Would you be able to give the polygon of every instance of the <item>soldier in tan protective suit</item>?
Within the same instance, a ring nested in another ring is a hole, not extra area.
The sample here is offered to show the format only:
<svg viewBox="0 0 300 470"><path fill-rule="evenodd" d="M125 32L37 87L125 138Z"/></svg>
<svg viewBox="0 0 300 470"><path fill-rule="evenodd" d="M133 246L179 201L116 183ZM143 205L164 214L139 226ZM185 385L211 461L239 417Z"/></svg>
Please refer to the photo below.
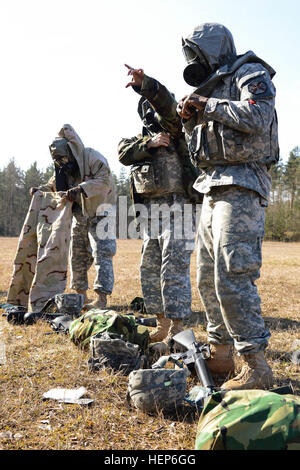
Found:
<svg viewBox="0 0 300 470"><path fill-rule="evenodd" d="M72 203L73 224L72 224L70 253L71 269L71 286L77 293L84 294L87 302L88 279L87 273L93 262L96 270L96 277L94 283L94 290L97 295L97 299L87 306L93 307L106 308L107 296L112 293L114 282L113 257L116 252L116 242L115 235L112 230L103 237L103 230L99 231L99 225L105 221L105 215L109 212L112 220L116 202L116 192L108 162L99 152L91 148L84 147L83 143L73 128L69 124L65 124L51 145L50 150L55 166L55 173L46 185L36 188L32 188L32 193L36 190L45 191L66 191L66 199ZM105 206L105 211L101 210Z"/></svg>

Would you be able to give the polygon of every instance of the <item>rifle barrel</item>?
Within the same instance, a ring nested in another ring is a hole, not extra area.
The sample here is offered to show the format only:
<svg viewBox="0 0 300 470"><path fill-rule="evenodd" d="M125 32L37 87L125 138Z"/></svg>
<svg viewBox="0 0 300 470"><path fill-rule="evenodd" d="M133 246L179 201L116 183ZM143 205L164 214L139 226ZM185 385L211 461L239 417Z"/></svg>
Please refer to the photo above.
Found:
<svg viewBox="0 0 300 470"><path fill-rule="evenodd" d="M195 354L195 369L198 377L200 381L203 386L211 389L214 388L214 383L210 372L207 366L206 361L202 356L201 354Z"/></svg>

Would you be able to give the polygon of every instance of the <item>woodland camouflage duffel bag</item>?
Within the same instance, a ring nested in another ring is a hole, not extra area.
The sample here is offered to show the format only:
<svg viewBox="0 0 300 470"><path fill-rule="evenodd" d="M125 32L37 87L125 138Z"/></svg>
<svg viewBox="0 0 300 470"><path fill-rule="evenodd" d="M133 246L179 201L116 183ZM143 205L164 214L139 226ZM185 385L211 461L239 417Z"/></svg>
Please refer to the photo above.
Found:
<svg viewBox="0 0 300 470"><path fill-rule="evenodd" d="M258 390L245 390L241 391L215 392L206 404L200 417L196 436L195 449L200 450L300 450L300 397L292 395L280 395L274 392Z"/></svg>

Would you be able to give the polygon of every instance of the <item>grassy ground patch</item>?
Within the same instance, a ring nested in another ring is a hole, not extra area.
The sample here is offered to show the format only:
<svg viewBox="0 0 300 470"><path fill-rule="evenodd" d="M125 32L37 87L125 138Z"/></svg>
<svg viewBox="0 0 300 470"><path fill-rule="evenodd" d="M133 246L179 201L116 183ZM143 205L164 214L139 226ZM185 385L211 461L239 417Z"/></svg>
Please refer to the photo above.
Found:
<svg viewBox="0 0 300 470"><path fill-rule="evenodd" d="M5 317L0 316L0 389L0 449L111 449L116 450L193 449L199 415L183 405L174 415L149 416L127 406L126 393L128 378L105 370L95 373L89 371L87 365L88 354L72 344L67 335L55 334L46 322L41 321L31 326L14 326L8 323ZM300 338L300 243L279 243L265 242L263 246L263 266L260 279L257 284L261 295L263 316L272 334L267 352L268 360L274 371L276 386L292 382L296 395L300 394L300 368L290 362L289 354L293 341ZM141 296L139 269L141 240L119 240L115 263L115 289L109 300L109 307L126 313L134 296ZM53 387L75 388L85 386L94 402L90 408L74 405L60 404L55 401L43 401L43 394ZM17 243L17 238L0 238L0 248L2 255L0 278L0 302L5 302ZM199 323L194 328L197 338L205 342L205 317L196 287L195 256L194 252L191 268L193 301L192 308ZM90 287L92 288L94 274L93 267L89 274ZM91 300L94 296L91 288L88 293ZM189 386L195 385L194 379L189 379Z"/></svg>

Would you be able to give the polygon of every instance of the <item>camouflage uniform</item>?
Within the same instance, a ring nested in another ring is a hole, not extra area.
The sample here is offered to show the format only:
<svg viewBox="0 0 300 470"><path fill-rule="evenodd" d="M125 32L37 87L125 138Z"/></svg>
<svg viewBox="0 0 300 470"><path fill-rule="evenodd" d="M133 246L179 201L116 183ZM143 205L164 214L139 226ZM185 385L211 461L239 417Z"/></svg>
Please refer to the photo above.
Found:
<svg viewBox="0 0 300 470"><path fill-rule="evenodd" d="M43 193L38 191L33 196L19 239L12 278L8 293L7 302L16 305L29 306L29 311L35 312L40 310L48 299L55 295L64 291L66 286L71 222L72 215L71 208L72 204L66 200L62 201L60 196L56 193Z"/></svg>
<svg viewBox="0 0 300 470"><path fill-rule="evenodd" d="M140 101L147 99L153 106L157 113L157 120L162 128L151 134L143 127L143 135L139 135L130 139L122 139L118 149L120 162L125 165L131 165L132 195L135 204L142 203L146 207L148 216L143 222L144 236L140 269L142 290L147 313L152 314L164 313L165 317L171 319L182 319L188 317L191 312L190 257L193 250L193 237L184 236L177 239L175 213L171 214L170 225L166 228L163 214L151 215L151 209L155 204L160 205L164 204L169 208L175 207L182 217L185 205L195 201L197 194L192 188L192 184L195 180L197 174L195 169L190 162L179 117L176 112L176 101L166 88L157 81L145 75L141 89L134 88L143 97ZM168 148L162 147L147 149L147 143L157 132L169 132L171 136L171 141ZM158 223L158 230L156 234L151 233L151 224L155 219Z"/></svg>
<svg viewBox="0 0 300 470"><path fill-rule="evenodd" d="M167 318L175 319L173 318L183 319L189 317L191 310L190 258L194 248L194 241L186 238L176 239L176 212L172 212L170 218L170 226L164 227L164 218L161 213L158 222L158 234L156 239L151 234L151 216L146 222L144 228L144 238L140 268L142 290L146 309L148 314L155 314L158 312L164 312ZM186 198L177 194L167 197L156 199L151 199L145 202L145 206L150 214L152 204L166 204L170 207L177 203L177 216L182 215L184 208L184 204L188 202Z"/></svg>
<svg viewBox="0 0 300 470"><path fill-rule="evenodd" d="M274 70L250 51L242 56L237 56L231 35L219 25L200 25L186 41L195 51L200 50L215 71L195 92L209 98L203 113L198 113L189 120L183 122L191 158L202 172L193 186L204 195L199 231L198 274L198 288L207 313L209 339L211 343L222 344L233 342L238 351L244 353L255 353L265 348L270 335L261 316L260 301L254 281L258 279L261 265L261 246L264 233L264 213L271 185L268 169L270 164L278 159L277 126L276 114L274 110L275 90L271 78L275 74ZM219 41L210 41L210 33L219 36ZM223 57L228 57L228 64L217 63Z"/></svg>
<svg viewBox="0 0 300 470"><path fill-rule="evenodd" d="M88 281L87 272L94 262L96 273L96 277L94 281L94 290L103 292L109 295L112 293L114 282L114 275L112 259L116 252L116 239L99 239L96 232L97 225L99 218L86 219L79 210L73 212L73 221L71 235L72 241L70 253L71 263L71 289L80 290L84 291L88 289Z"/></svg>

